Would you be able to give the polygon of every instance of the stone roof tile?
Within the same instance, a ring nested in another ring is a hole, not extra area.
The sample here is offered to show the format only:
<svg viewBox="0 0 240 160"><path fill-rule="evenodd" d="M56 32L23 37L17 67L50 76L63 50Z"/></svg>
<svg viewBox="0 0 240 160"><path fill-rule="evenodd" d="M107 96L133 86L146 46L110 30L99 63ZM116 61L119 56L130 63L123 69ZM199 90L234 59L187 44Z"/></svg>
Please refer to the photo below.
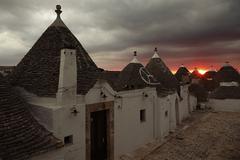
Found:
<svg viewBox="0 0 240 160"><path fill-rule="evenodd" d="M30 105L24 102L24 100L18 96L15 92L10 86L4 79L3 77L0 77L0 159L7 160L24 160L28 159L32 156L62 147L62 142L54 137L53 135L37 122L31 114L29 110Z"/></svg>
<svg viewBox="0 0 240 160"><path fill-rule="evenodd" d="M231 81L239 82L240 84L240 76L238 71L234 68L232 66L228 65L229 66L224 66L221 68L220 69L217 73L216 78L218 82L233 82Z"/></svg>
<svg viewBox="0 0 240 160"><path fill-rule="evenodd" d="M154 57L156 58L151 58L149 62L147 63L146 68L164 87L169 89L178 90L179 84L177 80L174 76L170 70L166 65L161 59L162 58L158 58Z"/></svg>
<svg viewBox="0 0 240 160"><path fill-rule="evenodd" d="M189 76L190 74L189 70L185 67L183 66L181 66L177 71L175 74L175 76L179 82L183 81L183 78L182 80L183 76Z"/></svg>
<svg viewBox="0 0 240 160"><path fill-rule="evenodd" d="M99 72L98 68L76 37L72 33L64 24L58 15L57 18L53 24L49 26L29 51L23 58L9 77L12 84L13 85L24 87L26 90L39 96L55 96L58 88L59 75L60 61L60 50L70 46L76 49L78 77L78 81L79 83L86 79L90 78L89 85L87 80L85 85L78 84L78 94L85 94L87 89L92 85L95 72Z"/></svg>

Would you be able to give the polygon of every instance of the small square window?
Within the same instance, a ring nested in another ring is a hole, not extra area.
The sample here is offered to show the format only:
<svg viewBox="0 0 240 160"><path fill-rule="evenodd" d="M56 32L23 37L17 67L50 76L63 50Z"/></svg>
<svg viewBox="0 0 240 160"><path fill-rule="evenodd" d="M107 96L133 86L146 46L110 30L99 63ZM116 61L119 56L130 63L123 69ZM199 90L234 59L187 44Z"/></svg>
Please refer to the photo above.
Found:
<svg viewBox="0 0 240 160"><path fill-rule="evenodd" d="M147 110L144 109L140 110L140 120L141 122L145 122L146 120L146 111Z"/></svg>
<svg viewBox="0 0 240 160"><path fill-rule="evenodd" d="M69 144L73 144L73 135L68 136L64 137L64 143L65 145Z"/></svg>

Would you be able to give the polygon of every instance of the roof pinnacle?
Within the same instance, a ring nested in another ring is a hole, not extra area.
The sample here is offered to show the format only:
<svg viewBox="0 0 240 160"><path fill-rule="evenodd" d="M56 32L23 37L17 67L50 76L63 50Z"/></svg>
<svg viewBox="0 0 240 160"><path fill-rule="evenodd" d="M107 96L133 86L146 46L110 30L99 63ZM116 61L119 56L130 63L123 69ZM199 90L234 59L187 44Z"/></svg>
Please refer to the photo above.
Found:
<svg viewBox="0 0 240 160"><path fill-rule="evenodd" d="M55 12L56 12L58 17L60 17L61 12L62 13L61 9L61 5L56 5L56 9Z"/></svg>
<svg viewBox="0 0 240 160"><path fill-rule="evenodd" d="M134 51L134 55L136 58L137 54L137 51Z"/></svg>
<svg viewBox="0 0 240 160"><path fill-rule="evenodd" d="M223 66L225 67L230 66L230 62L228 61L227 60Z"/></svg>
<svg viewBox="0 0 240 160"><path fill-rule="evenodd" d="M134 55L132 56L134 56L131 62L129 63L140 63L137 58L137 51L134 51Z"/></svg>
<svg viewBox="0 0 240 160"><path fill-rule="evenodd" d="M158 52L157 46L154 50L154 54L152 58L160 58L157 52Z"/></svg>
<svg viewBox="0 0 240 160"><path fill-rule="evenodd" d="M55 11L57 15L56 20L50 25L53 26L62 27L66 27L66 26L62 20L61 19L60 14L62 13L61 6L62 5L56 5L56 10Z"/></svg>

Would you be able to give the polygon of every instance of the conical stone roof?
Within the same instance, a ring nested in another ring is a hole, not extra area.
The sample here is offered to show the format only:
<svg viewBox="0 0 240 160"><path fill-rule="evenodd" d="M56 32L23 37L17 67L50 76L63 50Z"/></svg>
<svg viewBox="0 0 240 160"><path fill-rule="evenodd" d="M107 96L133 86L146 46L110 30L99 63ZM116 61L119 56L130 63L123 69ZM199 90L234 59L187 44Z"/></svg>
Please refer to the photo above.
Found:
<svg viewBox="0 0 240 160"><path fill-rule="evenodd" d="M175 76L179 82L182 82L183 80L183 78L182 80L183 76L190 76L190 72L189 71L186 67L182 65L180 68L179 66L179 68L175 74Z"/></svg>
<svg viewBox="0 0 240 160"><path fill-rule="evenodd" d="M143 67L143 65L139 63L130 63L120 72L119 77L118 85L119 90L123 90L140 89L148 86L141 78L139 73L139 69Z"/></svg>
<svg viewBox="0 0 240 160"><path fill-rule="evenodd" d="M98 68L76 37L72 33L63 22L60 17L61 7L58 5L56 10L57 16L56 20L50 25L33 46L29 51L23 58L17 66L11 75L10 80L13 85L25 87L24 88L29 91L40 96L55 96L58 86L59 75L60 61L60 50L64 48L72 48L76 49L77 60L78 80L78 94L85 94L92 86L95 82L99 72Z"/></svg>
<svg viewBox="0 0 240 160"><path fill-rule="evenodd" d="M29 110L30 105L26 103L15 93L7 82L0 75L0 159L5 160L24 160L28 159L32 156L49 151L50 150L58 148L62 146L62 142L58 140L49 132L36 121L31 114Z"/></svg>
<svg viewBox="0 0 240 160"><path fill-rule="evenodd" d="M190 77L193 79L201 79L202 77L202 76L196 67L191 74Z"/></svg>
<svg viewBox="0 0 240 160"><path fill-rule="evenodd" d="M217 73L216 78L218 82L240 82L240 75L238 71L232 66L228 64L229 65L225 65L221 68L220 69Z"/></svg>
<svg viewBox="0 0 240 160"><path fill-rule="evenodd" d="M204 73L203 78L208 79L215 79L216 77L217 72L213 67L212 65L208 71Z"/></svg>
<svg viewBox="0 0 240 160"><path fill-rule="evenodd" d="M101 79L106 80L115 91L118 91L118 86L117 82L118 84L118 79L120 72L121 71L103 71L100 77L98 78Z"/></svg>
<svg viewBox="0 0 240 160"><path fill-rule="evenodd" d="M115 91L123 91L128 90L141 89L147 87L156 87L156 89L158 96L164 97L170 94L171 92L169 90L162 86L160 82L156 80L156 78L150 74L148 70L139 62L136 56L136 52L135 51L133 60L121 71L106 71L102 72L101 78L108 81L108 82L112 87Z"/></svg>
<svg viewBox="0 0 240 160"><path fill-rule="evenodd" d="M144 66L138 61L136 55L137 57L136 52L134 52L134 56L132 61L125 67L123 69L119 74L117 84L118 87L117 87L119 91L124 90L140 89L148 86L148 84L144 82L145 81L141 78L140 71L139 73L140 68L144 68Z"/></svg>
<svg viewBox="0 0 240 160"><path fill-rule="evenodd" d="M217 99L240 99L240 87L236 85L237 86L221 86L221 85L213 91L210 95L210 98ZM226 61L226 65L225 63L221 69L217 72L216 77L217 82L221 83L222 82L235 82L240 83L240 76L238 71L232 66L227 62Z"/></svg>
<svg viewBox="0 0 240 160"><path fill-rule="evenodd" d="M147 70L162 84L165 88L170 89L178 89L179 84L178 83L177 79L174 76L170 70L166 65L161 59L160 57L156 55L156 53L157 49L155 47L155 53L154 55L147 64L146 67Z"/></svg>
<svg viewBox="0 0 240 160"><path fill-rule="evenodd" d="M217 72L212 70L211 71L207 71L203 76L204 79L215 79L216 77Z"/></svg>
<svg viewBox="0 0 240 160"><path fill-rule="evenodd" d="M216 80L216 76L217 72L215 70L211 69L204 74L200 83L202 84L207 91L213 91L218 85Z"/></svg>

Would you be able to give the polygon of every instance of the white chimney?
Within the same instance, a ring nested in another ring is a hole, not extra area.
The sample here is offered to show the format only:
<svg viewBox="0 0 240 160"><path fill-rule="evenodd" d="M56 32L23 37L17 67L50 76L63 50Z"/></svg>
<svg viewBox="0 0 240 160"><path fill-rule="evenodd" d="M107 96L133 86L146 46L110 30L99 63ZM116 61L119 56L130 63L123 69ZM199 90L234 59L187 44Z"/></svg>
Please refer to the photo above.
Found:
<svg viewBox="0 0 240 160"><path fill-rule="evenodd" d="M60 106L67 106L72 107L76 104L77 86L77 71L76 54L76 50L74 49L62 49L61 52L60 63L59 80L57 97L57 101Z"/></svg>

